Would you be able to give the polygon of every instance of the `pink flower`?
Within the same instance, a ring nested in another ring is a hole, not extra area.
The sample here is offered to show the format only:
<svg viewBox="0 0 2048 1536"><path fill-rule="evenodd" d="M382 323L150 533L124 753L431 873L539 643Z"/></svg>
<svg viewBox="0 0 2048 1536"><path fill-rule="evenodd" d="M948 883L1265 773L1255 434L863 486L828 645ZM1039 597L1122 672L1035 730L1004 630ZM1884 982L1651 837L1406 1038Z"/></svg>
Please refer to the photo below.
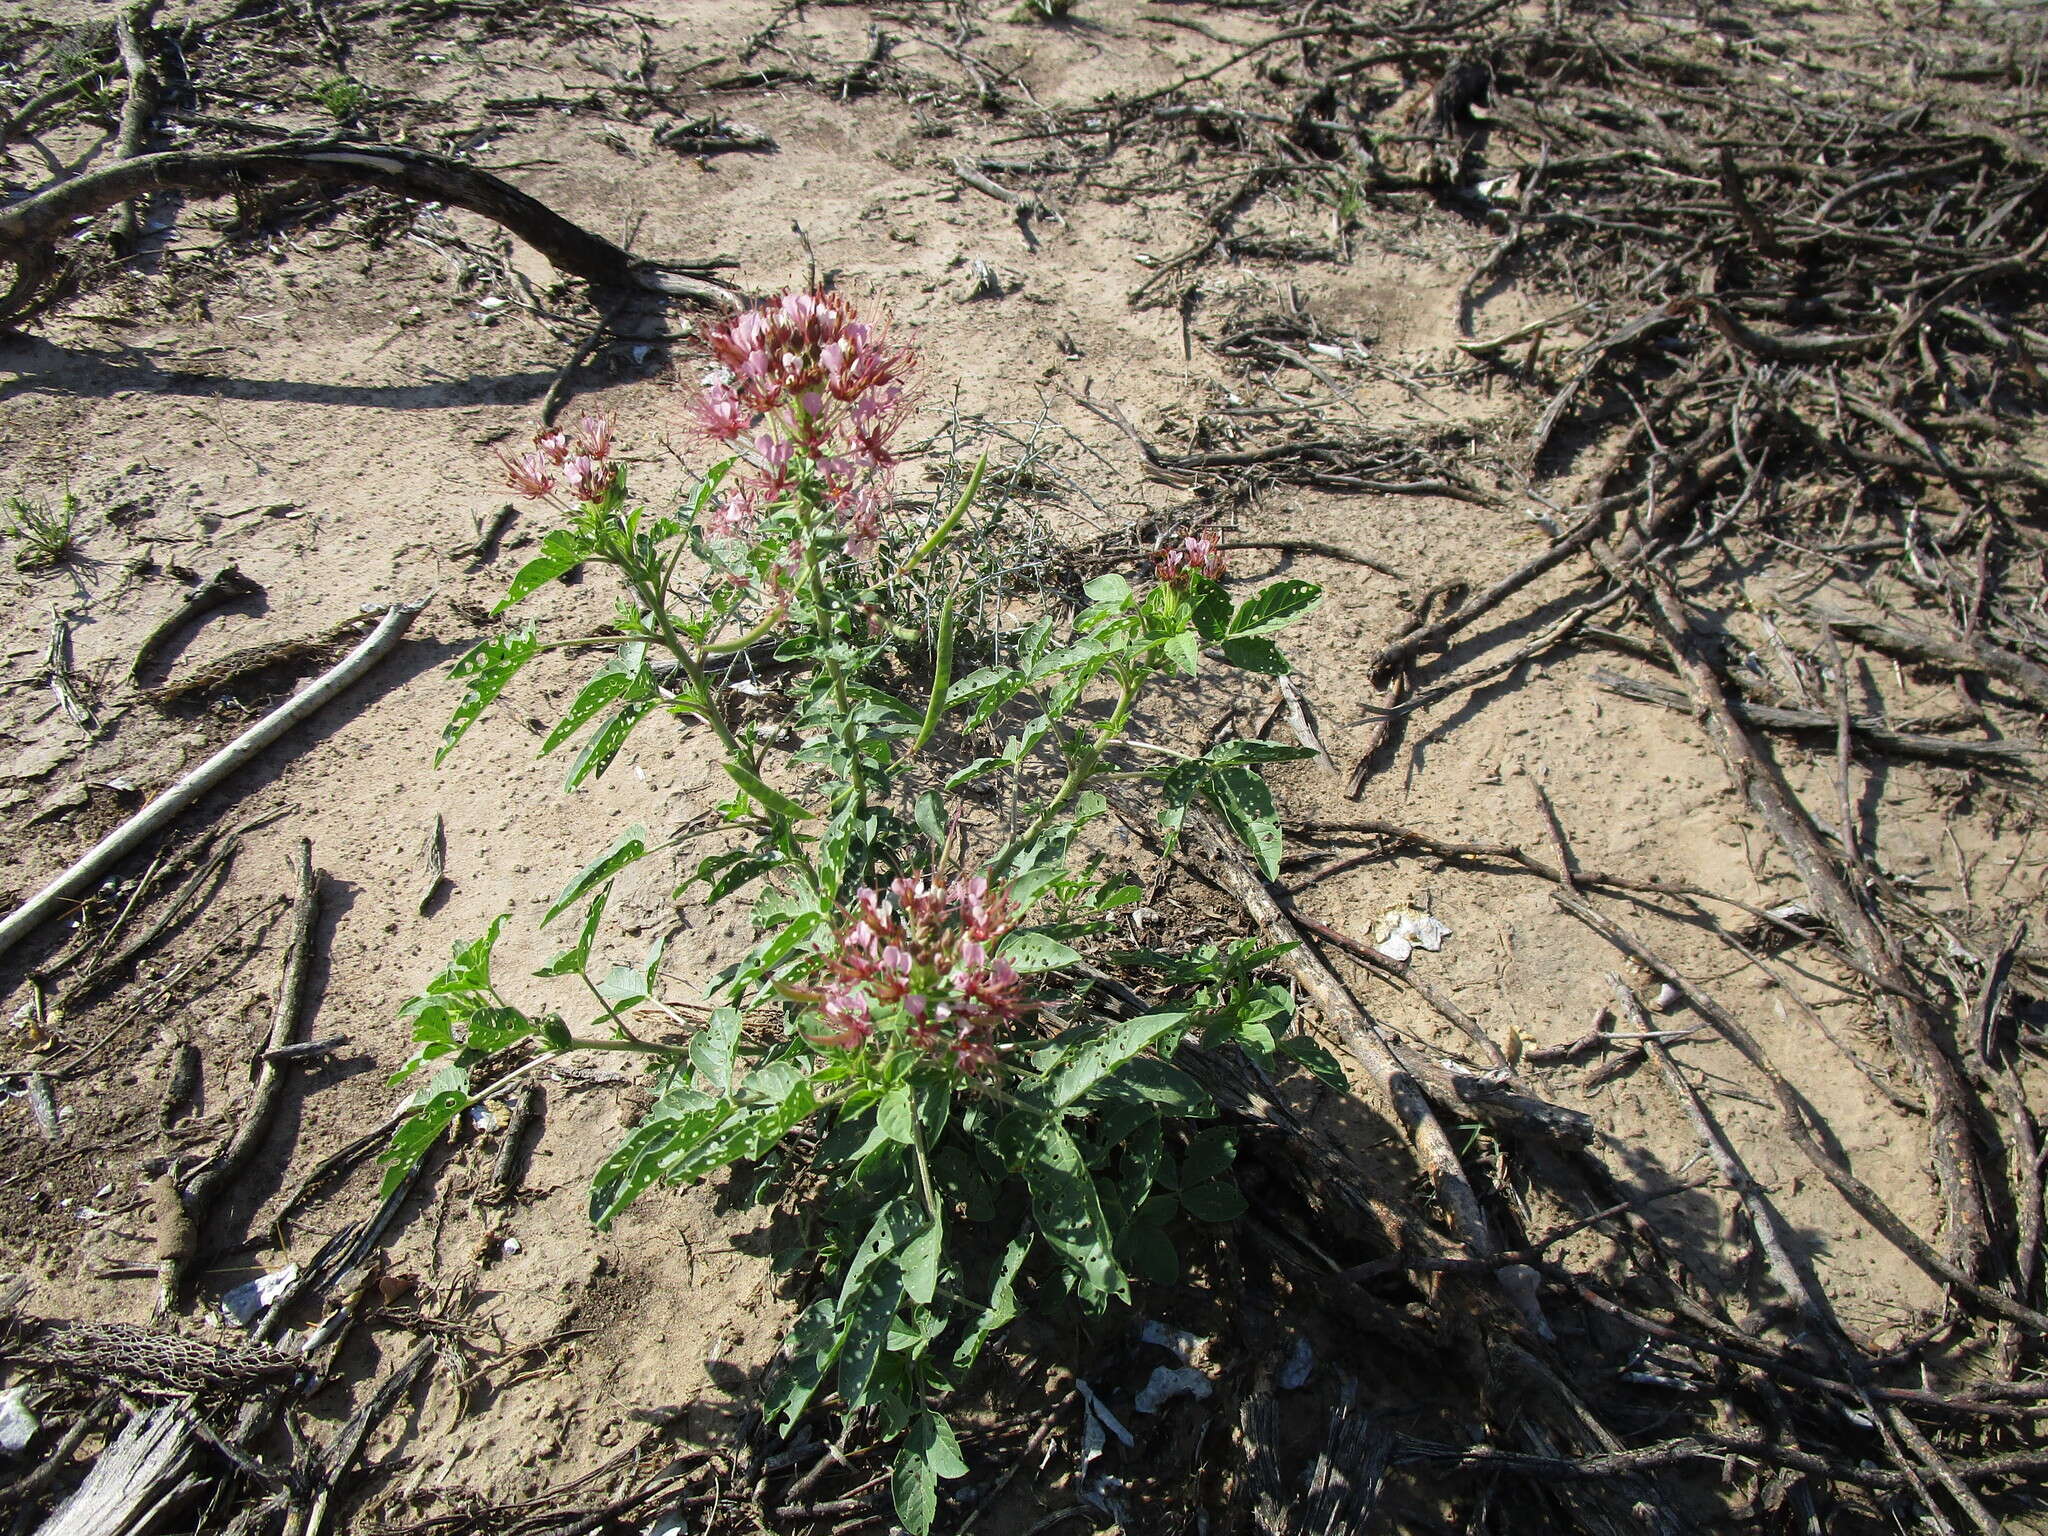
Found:
<svg viewBox="0 0 2048 1536"><path fill-rule="evenodd" d="M866 560L874 555L884 528L884 514L888 505L887 491L879 485L868 483L835 496L835 509L847 538L847 552L856 560Z"/></svg>
<svg viewBox="0 0 2048 1536"><path fill-rule="evenodd" d="M592 459L602 461L608 459L612 453L615 419L610 412L588 412L580 418L575 447L577 452Z"/></svg>
<svg viewBox="0 0 2048 1536"><path fill-rule="evenodd" d="M1006 961L988 959L988 948L1013 929L1015 905L983 877L957 879L943 886L929 878L905 875L892 882L886 893L864 888L856 893L852 911L836 933L837 944L819 961L824 973L821 986L785 986L786 995L817 1007L822 1028L811 1037L822 1046L864 1041L887 1033L952 1070L972 1075L990 1071L1000 1059L1002 1037L1029 1022L1037 1006L1017 972Z"/></svg>
<svg viewBox="0 0 2048 1536"><path fill-rule="evenodd" d="M1154 557L1154 572L1160 582L1175 586L1185 585L1190 576L1198 574L1211 580L1221 580L1226 573L1227 565L1218 530L1212 528L1191 532L1163 547Z"/></svg>
<svg viewBox="0 0 2048 1536"><path fill-rule="evenodd" d="M535 434L534 441L536 450L547 462L560 466L573 450L570 438L558 429L543 429Z"/></svg>
<svg viewBox="0 0 2048 1536"><path fill-rule="evenodd" d="M693 407L694 424L710 441L731 442L741 437L751 424L751 417L730 384L720 381L709 386L699 395Z"/></svg>
<svg viewBox="0 0 2048 1536"><path fill-rule="evenodd" d="M744 540L751 534L759 520L762 509L756 494L751 488L743 486L715 498L706 521L709 537L723 540Z"/></svg>
<svg viewBox="0 0 2048 1536"><path fill-rule="evenodd" d="M763 433L756 438L755 450L761 464L769 473L775 483L780 484L786 477L787 471L794 455L794 445L786 439Z"/></svg>
<svg viewBox="0 0 2048 1536"><path fill-rule="evenodd" d="M827 988L822 996L821 1017L830 1029L828 1033L812 1037L817 1044L843 1050L856 1049L874 1033L870 1020L868 999L857 990L841 985Z"/></svg>
<svg viewBox="0 0 2048 1536"><path fill-rule="evenodd" d="M548 460L539 452L532 452L515 457L500 454L505 470L505 482L526 499L543 499L551 493L556 483Z"/></svg>
<svg viewBox="0 0 2048 1536"><path fill-rule="evenodd" d="M616 479L616 467L586 454L579 453L570 456L562 465L568 487L579 500L586 503L600 501L609 493Z"/></svg>

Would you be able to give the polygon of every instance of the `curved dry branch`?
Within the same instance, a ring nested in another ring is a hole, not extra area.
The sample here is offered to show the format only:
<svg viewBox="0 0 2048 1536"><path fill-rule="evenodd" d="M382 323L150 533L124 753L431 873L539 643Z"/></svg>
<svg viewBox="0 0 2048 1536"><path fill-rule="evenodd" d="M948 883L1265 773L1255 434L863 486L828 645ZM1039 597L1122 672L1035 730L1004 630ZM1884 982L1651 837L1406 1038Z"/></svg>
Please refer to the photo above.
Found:
<svg viewBox="0 0 2048 1536"><path fill-rule="evenodd" d="M52 293L61 266L62 242L83 218L162 191L194 196L223 196L251 186L299 180L344 187L371 187L412 199L450 204L491 219L536 249L558 269L603 290L652 292L724 307L734 307L740 296L728 286L638 259L614 243L566 219L535 198L482 169L424 151L391 145L329 141L221 151L176 151L136 157L65 181L0 211L0 259L16 266L15 284L0 302L0 324L23 319Z"/></svg>

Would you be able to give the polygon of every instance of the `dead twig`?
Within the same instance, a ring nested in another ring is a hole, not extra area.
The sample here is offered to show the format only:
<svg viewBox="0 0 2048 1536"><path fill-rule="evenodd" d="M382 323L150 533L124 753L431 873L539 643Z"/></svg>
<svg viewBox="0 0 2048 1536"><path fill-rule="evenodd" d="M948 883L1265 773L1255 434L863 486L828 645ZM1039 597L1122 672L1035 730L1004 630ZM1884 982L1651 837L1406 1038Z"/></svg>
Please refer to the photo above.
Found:
<svg viewBox="0 0 2048 1536"><path fill-rule="evenodd" d="M147 42L151 33L151 18L160 0L134 0L116 13L113 29L128 85L115 153L119 160L133 160L142 154L161 98L161 83L148 55ZM138 235L143 201L139 198L124 203L116 223L115 238L123 248L132 248Z"/></svg>
<svg viewBox="0 0 2048 1536"><path fill-rule="evenodd" d="M1475 1260L1490 1261L1499 1252L1490 1225L1453 1144L1413 1075L1401 1064L1376 1022L1362 1009L1334 973L1302 943L1299 932L1272 893L1214 827L1203 821L1211 869L1272 942L1292 946L1280 962L1291 971L1373 1082L1381 1102L1407 1134L1458 1237ZM1551 1335L1537 1296L1537 1273L1526 1266L1504 1265L1498 1272L1498 1282L1519 1315L1540 1338Z"/></svg>
<svg viewBox="0 0 2048 1536"><path fill-rule="evenodd" d="M178 605L154 626L139 644L129 669L130 682L137 681L146 667L177 631L225 605L246 596L262 594L262 586L240 573L236 565L231 563L217 570L197 587L184 594Z"/></svg>
<svg viewBox="0 0 2048 1536"><path fill-rule="evenodd" d="M78 891L102 878L171 823L178 815L295 726L315 713L371 669L395 644L426 603L394 604L369 636L338 664L167 789L0 922L0 955L5 953L54 914Z"/></svg>
<svg viewBox="0 0 2048 1536"><path fill-rule="evenodd" d="M301 838L298 850L297 887L288 939L269 1034L257 1058L259 1063L255 1085L235 1136L217 1158L174 1190L176 1211L166 1202L160 1212L169 1229L159 1233L159 1314L179 1304L188 1266L197 1256L212 1206L269 1137L290 1059L279 1054L291 1045L299 1024L305 984L312 964L312 937L319 910L318 877L313 867L311 841Z"/></svg>

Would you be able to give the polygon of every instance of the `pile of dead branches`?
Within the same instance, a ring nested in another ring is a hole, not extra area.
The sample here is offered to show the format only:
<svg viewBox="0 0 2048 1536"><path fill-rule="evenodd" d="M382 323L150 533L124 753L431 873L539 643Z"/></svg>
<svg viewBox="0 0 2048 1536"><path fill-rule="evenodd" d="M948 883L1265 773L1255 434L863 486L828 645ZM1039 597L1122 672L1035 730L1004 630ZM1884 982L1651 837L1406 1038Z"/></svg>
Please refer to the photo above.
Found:
<svg viewBox="0 0 2048 1536"><path fill-rule="evenodd" d="M2048 161L2017 19L1986 11L1968 32L1940 24L1789 46L1694 26L1448 6L1381 10L1230 6L1239 27L1270 14L1277 29L1167 89L1043 121L1039 184L1182 197L1198 233L1130 295L1134 305L1174 304L1247 386L1184 422L1184 448L1160 447L1099 401L1163 478L1246 490L1274 481L1334 491L1453 497L1528 515L1552 533L1542 551L1487 587L1452 581L1431 589L1372 662L1380 721L1351 781L1357 796L1415 711L1571 644L1615 647L1666 675L1607 679L1627 695L1689 712L1805 887L1796 922L1701 890L1580 868L1553 819L1544 855L1367 821L1321 830L1365 859L1423 856L1544 882L1637 973L1616 981L1611 1021L1666 1080L1747 1227L1781 1310L1747 1316L1688 1277L1587 1161L1503 1111L1505 1164L1468 1168L1429 1131L1430 1116L1478 1114L1460 1088L1386 1053L1380 1029L1308 948L1294 968L1319 1007L1383 1065L1384 1102L1403 1123L1436 1195L1426 1243L1405 1206L1381 1204L1377 1275L1518 1277L1503 1289L1534 1367L1474 1363L1480 1380L1542 1379L1551 1407L1487 1447L1439 1454L1544 1486L1559 1528L1689 1528L1684 1500L1652 1493L1658 1469L1716 1460L1754 1520L1824 1525L1851 1513L1997 1531L2043 1463L2045 1312L2038 1039L2019 1023L2048 972L2024 914L1986 902L1940 914L1883 870L1850 808L1856 761L1901 756L1957 769L1961 793L2038 803L2048 696L2048 533L2039 413L2048 402ZM1492 380L1528 401L1520 435L1479 455L1447 433L1405 434L1368 423L1349 393L1374 364L1369 339L1336 334L1293 301L1204 322L1206 303L1255 279L1279 229L1332 212L1331 260L1375 209L1474 249L1460 320L1498 284L1547 300L1544 319L1464 343L1435 379ZM1881 1023L1888 1065L1864 1061L1874 1088L1921 1119L1944 1214L1938 1233L1916 1230L1860 1178L1744 1025L1597 901L1615 893L1661 905L1754 948L1799 947ZM1651 1026L1637 988L1662 989L1751 1063L1786 1139L1871 1228L1946 1290L1952 1310L1907 1347L1881 1351L1843 1324L1763 1185ZM1777 644L1757 650L1724 623L1741 562L1771 564L1864 593L1856 611L1808 603L1764 619ZM1845 658L1863 650L1957 679L1957 707L1936 719L1892 720L1850 703ZM1228 861L1208 870L1270 933L1385 971L1367 945L1318 924ZM1616 1263L1596 1276L1553 1263L1518 1191L1539 1186L1620 1246ZM1788 786L1771 739L1804 740L1836 756L1840 803L1811 808ZM1445 998L1429 998L1498 1089L1527 1075ZM1470 1294L1431 1293L1438 1319L1486 1314ZM1629 1388L1648 1360L1679 1396ZM1309 1234L1343 1210L1325 1185ZM1482 660L1432 669L1453 643ZM1216 78L1256 58L1249 84ZM1544 1306L1558 1337L1535 1339Z"/></svg>

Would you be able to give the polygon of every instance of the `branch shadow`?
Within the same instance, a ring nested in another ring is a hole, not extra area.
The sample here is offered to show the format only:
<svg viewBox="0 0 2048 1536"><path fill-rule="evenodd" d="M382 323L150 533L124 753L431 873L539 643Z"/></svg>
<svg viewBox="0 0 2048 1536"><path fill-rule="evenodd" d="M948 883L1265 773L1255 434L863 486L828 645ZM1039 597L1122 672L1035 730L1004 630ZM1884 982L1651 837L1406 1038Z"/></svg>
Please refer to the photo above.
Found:
<svg viewBox="0 0 2048 1536"><path fill-rule="evenodd" d="M233 377L164 367L144 349L123 345L100 350L64 346L33 335L0 332L0 367L13 371L13 379L0 379L0 403L35 392L103 400L121 391L210 399L399 410L427 410L479 404L519 404L539 400L556 378L557 369L450 377L414 384L339 384L330 382Z"/></svg>

